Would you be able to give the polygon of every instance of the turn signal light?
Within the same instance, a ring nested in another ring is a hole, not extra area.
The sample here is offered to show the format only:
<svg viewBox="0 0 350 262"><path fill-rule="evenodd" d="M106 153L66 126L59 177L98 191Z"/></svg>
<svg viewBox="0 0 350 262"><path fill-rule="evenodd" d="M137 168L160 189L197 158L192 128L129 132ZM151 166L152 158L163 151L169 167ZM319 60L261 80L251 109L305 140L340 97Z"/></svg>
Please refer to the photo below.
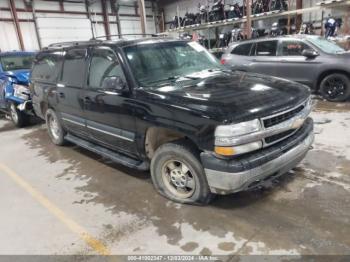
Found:
<svg viewBox="0 0 350 262"><path fill-rule="evenodd" d="M226 60L225 59L221 59L220 62L223 66L226 62Z"/></svg>
<svg viewBox="0 0 350 262"><path fill-rule="evenodd" d="M215 153L220 154L218 155L229 156L233 156L235 153L235 151L233 147L224 147L216 146L215 149Z"/></svg>

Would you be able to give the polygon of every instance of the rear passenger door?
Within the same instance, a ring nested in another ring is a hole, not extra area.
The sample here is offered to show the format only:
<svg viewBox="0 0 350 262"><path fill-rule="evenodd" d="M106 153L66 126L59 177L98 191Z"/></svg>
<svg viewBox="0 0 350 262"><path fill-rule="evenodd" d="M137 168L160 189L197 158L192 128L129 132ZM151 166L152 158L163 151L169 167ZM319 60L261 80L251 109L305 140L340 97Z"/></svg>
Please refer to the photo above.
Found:
<svg viewBox="0 0 350 262"><path fill-rule="evenodd" d="M278 41L276 40L268 40L266 41L260 41L256 42L252 50L251 62L249 67L251 71L257 73L270 75L274 76L278 76L277 72L276 67L278 67L277 61L278 61L277 55Z"/></svg>
<svg viewBox="0 0 350 262"><path fill-rule="evenodd" d="M119 92L108 89L104 89L103 83L106 78L118 77L126 84L125 76L121 65L117 56L113 50L107 47L100 47L91 49L90 54L90 61L89 72L87 78L87 85L84 92L84 111L87 123L87 128L93 140L98 143L108 148L117 150L132 156L137 156L136 142L134 142L136 129L133 108L129 102L131 93L126 85L125 92Z"/></svg>
<svg viewBox="0 0 350 262"><path fill-rule="evenodd" d="M254 43L244 43L238 45L234 47L230 53L226 54L223 55L222 59L224 60L224 64L229 66L233 69L236 70L249 71L249 66L251 62L251 59L250 54L253 44Z"/></svg>
<svg viewBox="0 0 350 262"><path fill-rule="evenodd" d="M64 126L71 132L81 136L87 136L86 126L86 122L84 118L82 92L83 94L83 87L86 81L87 57L87 48L76 48L67 50L64 57L61 79L57 84L57 94L58 104L57 108L60 114Z"/></svg>
<svg viewBox="0 0 350 262"><path fill-rule="evenodd" d="M45 111L47 102L52 108L56 109L57 105L57 100L55 95L57 92L56 86L57 82L60 77L61 70L63 61L63 51L56 51L54 52L47 52L39 53L34 61L34 65L31 73L30 82L30 87L32 94L33 107L36 113L39 117L45 118Z"/></svg>

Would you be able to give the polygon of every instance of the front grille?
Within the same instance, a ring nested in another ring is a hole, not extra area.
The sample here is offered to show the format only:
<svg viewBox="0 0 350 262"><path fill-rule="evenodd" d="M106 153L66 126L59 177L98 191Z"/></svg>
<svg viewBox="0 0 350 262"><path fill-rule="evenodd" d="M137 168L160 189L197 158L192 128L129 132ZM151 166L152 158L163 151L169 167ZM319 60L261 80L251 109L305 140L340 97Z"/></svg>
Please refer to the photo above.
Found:
<svg viewBox="0 0 350 262"><path fill-rule="evenodd" d="M296 131L297 130L291 129L293 130L289 130L272 136L268 137L265 138L265 142L268 144L276 142L291 135L292 133Z"/></svg>
<svg viewBox="0 0 350 262"><path fill-rule="evenodd" d="M300 105L300 106L292 110L281 114L267 119L264 119L263 122L265 128L268 128L283 122L288 120L292 118L304 109L304 105Z"/></svg>

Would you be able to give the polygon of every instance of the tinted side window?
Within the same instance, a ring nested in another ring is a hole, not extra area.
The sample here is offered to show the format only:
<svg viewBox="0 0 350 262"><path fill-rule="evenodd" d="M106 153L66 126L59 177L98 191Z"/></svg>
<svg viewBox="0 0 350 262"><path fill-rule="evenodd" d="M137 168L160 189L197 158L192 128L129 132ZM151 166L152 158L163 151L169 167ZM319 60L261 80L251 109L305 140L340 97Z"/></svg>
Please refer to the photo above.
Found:
<svg viewBox="0 0 350 262"><path fill-rule="evenodd" d="M106 49L93 49L91 60L88 80L88 84L90 88L101 88L103 82L105 78L117 76L121 77L124 81L124 75L121 66L118 61L118 60L113 51Z"/></svg>
<svg viewBox="0 0 350 262"><path fill-rule="evenodd" d="M69 86L78 87L82 87L84 83L85 77L85 69L86 53L86 49L72 49L74 50L69 50L66 52L62 75L62 82L67 85Z"/></svg>
<svg viewBox="0 0 350 262"><path fill-rule="evenodd" d="M233 49L231 53L234 54L238 55L249 56L251 48L253 44L251 43L247 43L249 44L243 44L239 45Z"/></svg>
<svg viewBox="0 0 350 262"><path fill-rule="evenodd" d="M256 55L259 56L276 56L277 46L278 41L265 41L261 42L257 42L256 47Z"/></svg>
<svg viewBox="0 0 350 262"><path fill-rule="evenodd" d="M54 53L46 53L38 54L38 55L35 60L34 65L32 72L31 79L36 80L53 83L56 82L59 75L62 63L62 52L56 52Z"/></svg>
<svg viewBox="0 0 350 262"><path fill-rule="evenodd" d="M311 49L308 45L300 41L296 41L291 40L287 41L283 41L282 44L282 55L285 56L302 56L302 51L306 49Z"/></svg>

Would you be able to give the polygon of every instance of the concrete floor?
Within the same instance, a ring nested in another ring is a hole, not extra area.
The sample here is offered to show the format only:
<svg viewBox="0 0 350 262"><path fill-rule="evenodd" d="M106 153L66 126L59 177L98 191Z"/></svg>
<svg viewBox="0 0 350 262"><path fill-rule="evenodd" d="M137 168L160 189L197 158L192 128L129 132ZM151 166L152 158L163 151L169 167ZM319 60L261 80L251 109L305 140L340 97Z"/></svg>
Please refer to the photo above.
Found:
<svg viewBox="0 0 350 262"><path fill-rule="evenodd" d="M0 254L185 254L213 254L217 255L246 254L350 254L350 105L318 101L313 116L316 122L316 137L314 148L299 167L282 178L279 182L263 190L241 193L223 197L217 197L211 205L204 207L189 206L176 204L161 197L154 191L148 173L140 173L112 163L76 146L56 147L50 141L44 125L35 125L22 129L15 129L7 119L0 119L0 213Z"/></svg>

